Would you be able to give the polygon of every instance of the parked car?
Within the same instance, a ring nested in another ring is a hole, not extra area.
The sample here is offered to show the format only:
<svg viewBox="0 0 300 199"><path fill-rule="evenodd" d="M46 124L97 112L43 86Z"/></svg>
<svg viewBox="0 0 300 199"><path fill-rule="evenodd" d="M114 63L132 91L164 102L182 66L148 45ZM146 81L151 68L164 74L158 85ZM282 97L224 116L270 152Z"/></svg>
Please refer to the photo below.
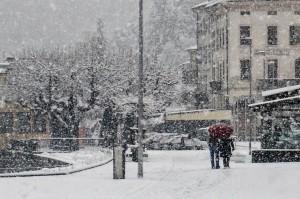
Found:
<svg viewBox="0 0 300 199"><path fill-rule="evenodd" d="M201 141L200 139L196 138L183 138L183 140L182 149L187 150L203 150L208 148L207 142L205 141Z"/></svg>
<svg viewBox="0 0 300 199"><path fill-rule="evenodd" d="M127 161L132 161L137 162L138 160L137 153L137 149L138 149L136 145L129 145L125 153L126 162ZM148 152L146 148L145 147L143 153L143 157L144 161L146 159L148 159L149 155L148 156Z"/></svg>

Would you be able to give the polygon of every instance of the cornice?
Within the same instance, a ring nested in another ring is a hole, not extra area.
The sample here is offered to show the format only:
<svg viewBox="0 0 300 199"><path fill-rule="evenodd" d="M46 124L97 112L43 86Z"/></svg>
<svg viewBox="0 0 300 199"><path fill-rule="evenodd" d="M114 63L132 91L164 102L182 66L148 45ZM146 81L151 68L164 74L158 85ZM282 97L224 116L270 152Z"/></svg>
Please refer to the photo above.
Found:
<svg viewBox="0 0 300 199"><path fill-rule="evenodd" d="M246 1L240 2L242 1L232 2L227 2L223 4L223 6L230 10L238 10L245 9L249 10L266 11L273 9L280 11L287 10L289 11L294 10L299 10L300 8L300 2L299 0L295 1L297 0L293 1L248 1L244 2Z"/></svg>
<svg viewBox="0 0 300 199"><path fill-rule="evenodd" d="M195 8L192 10L195 12L201 13L205 12L208 14L212 14L212 13L216 15L221 14L223 14L229 11L246 9L248 10L267 11L272 9L276 9L278 11L285 11L285 10L289 11L294 10L300 10L300 0L291 0L271 1L258 1L254 0L250 1L251 0L247 1L225 1L209 7L205 7Z"/></svg>

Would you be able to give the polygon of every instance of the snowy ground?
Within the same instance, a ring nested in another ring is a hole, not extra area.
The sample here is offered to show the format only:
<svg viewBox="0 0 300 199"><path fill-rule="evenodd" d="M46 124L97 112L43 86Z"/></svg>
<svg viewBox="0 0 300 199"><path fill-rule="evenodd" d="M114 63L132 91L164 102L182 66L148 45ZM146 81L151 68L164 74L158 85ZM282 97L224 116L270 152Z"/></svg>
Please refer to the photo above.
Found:
<svg viewBox="0 0 300 199"><path fill-rule="evenodd" d="M167 199L192 199L196 198L201 199L273 199L300 198L300 191L299 187L300 177L300 163L253 164L249 163L248 151L247 144L237 143L237 149L234 153L231 169L210 170L210 168L207 151L149 151L149 157L148 161L144 163L144 179L137 179L136 175L137 171L137 164L132 162L126 163L126 180L112 180L112 163L90 170L75 174L64 176L21 178L0 178L0 188L1 198L10 199L96 199L141 199L158 199L162 198Z"/></svg>
<svg viewBox="0 0 300 199"><path fill-rule="evenodd" d="M112 154L110 150L98 148L99 147L85 147L84 149L77 151L76 151L69 153L44 153L40 154L40 156L47 157L66 162L72 164L71 168L77 168L77 169L89 166L98 164L111 158Z"/></svg>

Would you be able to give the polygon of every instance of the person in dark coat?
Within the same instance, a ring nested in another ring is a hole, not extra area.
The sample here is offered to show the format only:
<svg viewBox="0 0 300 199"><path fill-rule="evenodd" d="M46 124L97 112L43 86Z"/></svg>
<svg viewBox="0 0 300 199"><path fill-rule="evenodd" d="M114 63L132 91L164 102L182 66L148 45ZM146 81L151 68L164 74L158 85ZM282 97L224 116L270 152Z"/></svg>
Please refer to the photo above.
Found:
<svg viewBox="0 0 300 199"><path fill-rule="evenodd" d="M212 169L218 169L220 168L219 163L219 140L215 137L211 135L210 134L208 141L208 143L210 154L211 165Z"/></svg>
<svg viewBox="0 0 300 199"><path fill-rule="evenodd" d="M232 152L235 148L234 147L233 139L229 137L228 138L224 138L220 139L220 145L219 149L220 151L220 155L223 159L223 164L224 168L229 168L230 158L232 154Z"/></svg>

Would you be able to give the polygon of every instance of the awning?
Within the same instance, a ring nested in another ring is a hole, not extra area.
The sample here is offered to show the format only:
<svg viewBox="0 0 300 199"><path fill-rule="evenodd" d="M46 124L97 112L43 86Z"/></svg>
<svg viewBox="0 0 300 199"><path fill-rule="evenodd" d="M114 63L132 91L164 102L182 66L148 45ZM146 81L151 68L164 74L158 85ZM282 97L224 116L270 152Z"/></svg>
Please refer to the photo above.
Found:
<svg viewBox="0 0 300 199"><path fill-rule="evenodd" d="M300 95L296 96L290 97L279 99L273 100L261 102L255 103L248 105L249 107L254 109L265 108L279 108L283 106L287 106L291 105L298 104L300 105Z"/></svg>
<svg viewBox="0 0 300 199"><path fill-rule="evenodd" d="M262 92L262 96L265 97L278 94L285 93L283 92L288 92L298 90L300 89L300 85L293 85L295 86L291 86L280 88L275 89L271 90L264 91Z"/></svg>
<svg viewBox="0 0 300 199"><path fill-rule="evenodd" d="M219 120L217 121L226 120L232 120L232 114L231 110L211 110L207 109L209 110L201 110L185 111L179 112L167 113L166 116L165 120L168 121L200 121Z"/></svg>

